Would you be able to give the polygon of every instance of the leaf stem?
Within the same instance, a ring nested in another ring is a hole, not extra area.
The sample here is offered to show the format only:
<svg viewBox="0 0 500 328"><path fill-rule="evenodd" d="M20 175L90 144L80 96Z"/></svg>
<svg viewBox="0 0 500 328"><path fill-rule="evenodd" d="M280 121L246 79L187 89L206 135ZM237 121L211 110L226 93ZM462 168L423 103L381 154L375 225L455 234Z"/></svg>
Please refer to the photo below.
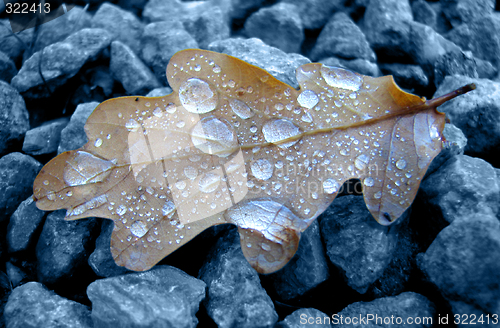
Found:
<svg viewBox="0 0 500 328"><path fill-rule="evenodd" d="M431 99L426 101L426 105L430 108L435 108L452 99L456 97L464 94L476 89L476 85L473 83L471 83L446 94L436 98Z"/></svg>

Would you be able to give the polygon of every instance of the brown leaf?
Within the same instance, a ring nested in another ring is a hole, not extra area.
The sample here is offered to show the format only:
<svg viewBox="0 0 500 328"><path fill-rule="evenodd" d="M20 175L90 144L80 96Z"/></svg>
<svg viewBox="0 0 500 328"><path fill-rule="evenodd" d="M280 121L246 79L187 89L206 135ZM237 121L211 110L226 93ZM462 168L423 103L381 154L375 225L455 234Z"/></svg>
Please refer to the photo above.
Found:
<svg viewBox="0 0 500 328"><path fill-rule="evenodd" d="M411 205L428 165L441 149L445 115L434 109L443 102L474 88L467 86L451 94L429 101L399 90L391 77L370 78L343 69L314 64L303 65L297 69L298 91L279 81L263 70L227 55L201 50L184 50L173 56L167 68L168 81L174 92L168 96L155 98L127 97L112 99L101 103L89 118L85 127L89 142L81 148L58 155L42 169L34 184L34 194L39 208L45 210L67 209L68 220L94 216L112 219L115 224L110 248L117 264L138 271L147 270L208 227L224 223L233 223L239 227L243 253L257 272L269 273L282 268L296 252L301 234L332 202L344 181L354 178L362 180L365 203L376 220L383 225L390 225Z"/></svg>

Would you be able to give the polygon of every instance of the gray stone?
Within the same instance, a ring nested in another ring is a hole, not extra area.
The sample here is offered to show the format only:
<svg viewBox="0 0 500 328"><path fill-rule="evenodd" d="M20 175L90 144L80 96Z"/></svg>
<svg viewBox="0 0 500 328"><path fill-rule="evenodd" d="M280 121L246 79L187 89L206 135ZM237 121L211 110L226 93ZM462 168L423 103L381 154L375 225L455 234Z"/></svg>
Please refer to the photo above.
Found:
<svg viewBox="0 0 500 328"><path fill-rule="evenodd" d="M0 19L0 50L8 56L12 60L16 63L20 62L22 58L23 53L29 46L33 38L34 29L30 29L22 31L17 33L13 33L11 27L10 23L8 19Z"/></svg>
<svg viewBox="0 0 500 328"><path fill-rule="evenodd" d="M492 13L495 7L495 0L441 0L442 10L445 16L449 21L453 27L457 27L463 23L467 23L477 19L480 19L489 14Z"/></svg>
<svg viewBox="0 0 500 328"><path fill-rule="evenodd" d="M288 300L296 298L302 295L327 280L329 276L329 272L320 235L319 226L318 222L315 220L308 229L305 230L302 234L297 252L284 268L268 276L272 280L275 291L282 300Z"/></svg>
<svg viewBox="0 0 500 328"><path fill-rule="evenodd" d="M6 269L6 273L8 277L13 288L17 287L17 286L21 285L21 283L26 281L27 283L27 275L19 268L10 262L5 263Z"/></svg>
<svg viewBox="0 0 500 328"><path fill-rule="evenodd" d="M37 52L25 61L18 74L13 78L11 83L18 91L23 92L25 96L34 97L45 97L51 94L45 89L48 88L52 91L65 84L67 80L77 74L81 67L87 62L96 58L101 52L105 48L110 44L111 39L107 31L100 29L83 29L71 35L63 41L49 45L42 50ZM48 85L45 85L39 72L39 68L45 80Z"/></svg>
<svg viewBox="0 0 500 328"><path fill-rule="evenodd" d="M396 296L381 298L376 299L370 302L357 302L349 305L337 314L335 318L338 322L332 321L332 327L345 327L352 326L352 324L344 325L340 323L340 315L344 318L367 318L366 322L359 321L359 325L365 328L396 327L432 327L433 318L435 311L433 303L423 296L413 292L406 292ZM421 320L421 324L417 323L417 318ZM383 320L386 320L385 324Z"/></svg>
<svg viewBox="0 0 500 328"><path fill-rule="evenodd" d="M0 81L0 141L0 156L8 152L10 148L18 144L24 136L29 127L29 115L24 100L15 88L3 81Z"/></svg>
<svg viewBox="0 0 500 328"><path fill-rule="evenodd" d="M390 262L397 242L397 229L381 225L375 221L366 206L362 197L350 195L336 199L320 217L320 231L325 244L326 253L331 262L341 270L350 287L362 294L378 279L379 279Z"/></svg>
<svg viewBox="0 0 500 328"><path fill-rule="evenodd" d="M420 187L420 195L434 215L447 221L452 222L458 217L472 213L481 212L489 213L496 215L499 209L500 189L494 168L488 163L481 159L471 157L464 155L456 155L444 163L438 170L423 181Z"/></svg>
<svg viewBox="0 0 500 328"><path fill-rule="evenodd" d="M24 201L23 201L12 215L7 228L7 241L9 252L13 253L14 252L25 251L36 243L35 236L40 231L42 222L43 222L46 212L39 210L36 206L31 195Z"/></svg>
<svg viewBox="0 0 500 328"><path fill-rule="evenodd" d="M445 94L470 83L475 83L477 88L473 91L449 101L438 108L445 113L452 123L462 130L468 140L465 153L472 156L484 158L497 167L500 162L499 157L495 155L497 150L500 145L500 83L482 79L478 79L462 76L455 75L446 77L436 91L434 97L440 96Z"/></svg>
<svg viewBox="0 0 500 328"><path fill-rule="evenodd" d="M266 0L230 0L231 6L229 13L229 17L237 20L241 20L247 17L249 13L254 12L263 6Z"/></svg>
<svg viewBox="0 0 500 328"><path fill-rule="evenodd" d="M438 16L436 12L427 1L423 0L416 0L411 4L413 16L415 21L429 26L436 30L437 26L437 16Z"/></svg>
<svg viewBox="0 0 500 328"><path fill-rule="evenodd" d="M0 52L0 80L10 83L11 79L17 74L17 69L14 63L6 54L1 51Z"/></svg>
<svg viewBox="0 0 500 328"><path fill-rule="evenodd" d="M477 73L479 77L479 78L488 79L493 79L493 80L498 77L498 69L490 62L489 61L477 58L473 58L476 63L477 68Z"/></svg>
<svg viewBox="0 0 500 328"><path fill-rule="evenodd" d="M499 313L500 309L500 256L500 222L496 217L490 214L478 213L466 214L464 213L451 224L442 230L421 258L420 266L431 282L435 284L444 297L455 304L455 310L462 308L458 302L463 302L486 313ZM464 313L455 312L460 315Z"/></svg>
<svg viewBox="0 0 500 328"><path fill-rule="evenodd" d="M132 50L125 44L119 41L114 41L111 45L110 71L115 79L121 82L126 92L130 95L142 94L152 89L160 87L161 85L152 72Z"/></svg>
<svg viewBox="0 0 500 328"><path fill-rule="evenodd" d="M439 56L434 64L434 85L439 86L446 76L453 75L460 75L478 78L477 62L470 52L454 51L450 51L441 56Z"/></svg>
<svg viewBox="0 0 500 328"><path fill-rule="evenodd" d="M295 311L289 315L282 321L277 324L275 328L303 328L306 324L308 328L320 328L331 327L331 317L324 313L316 309L312 308L302 308Z"/></svg>
<svg viewBox="0 0 500 328"><path fill-rule="evenodd" d="M188 275L179 269L168 266L157 266L149 271L124 275L98 280L90 284L87 289L87 294L92 303L92 318L95 327L107 328L166 327L186 328L196 326L198 322L196 314L199 308L199 304L205 297L205 283Z"/></svg>
<svg viewBox="0 0 500 328"><path fill-rule="evenodd" d="M468 23L465 23L451 30L450 32L446 34L446 37L464 50L471 50L475 57L489 61L498 68L500 68L500 14L496 13L489 15L483 17L482 12L480 17Z"/></svg>
<svg viewBox="0 0 500 328"><path fill-rule="evenodd" d="M132 49L134 53L139 53L141 44L141 38L144 26L140 21L137 16L128 11L124 10L117 6L108 2L102 4L94 15L91 23L93 28L101 28L108 31L113 41L119 41L125 44Z"/></svg>
<svg viewBox="0 0 500 328"><path fill-rule="evenodd" d="M42 167L40 163L31 157L27 155L16 152L0 157L0 222L10 217L21 203L24 200L33 193L33 183L36 176Z"/></svg>
<svg viewBox="0 0 500 328"><path fill-rule="evenodd" d="M206 49L211 42L225 39L230 36L230 30L227 18L219 6L209 7L206 11L201 12L200 15L187 16L183 23L186 30L197 42L200 48Z"/></svg>
<svg viewBox="0 0 500 328"><path fill-rule="evenodd" d="M364 34L346 13L339 12L331 18L322 30L310 55L312 60L316 60L330 56L334 56L346 59L363 59L374 62L376 58L375 54L368 43Z"/></svg>
<svg viewBox="0 0 500 328"><path fill-rule="evenodd" d="M428 66L431 73L433 73L431 69L439 58L449 52L460 52L461 50L457 45L448 40L428 26L417 22L412 22L409 24L410 29L408 37L406 52L416 64L421 65L425 70Z"/></svg>
<svg viewBox="0 0 500 328"><path fill-rule="evenodd" d="M61 132L61 140L59 144L58 151L59 154L63 152L76 149L82 147L88 140L84 130L84 126L88 118L99 104L100 103L95 102L91 102L78 105L70 119L70 121L67 125Z"/></svg>
<svg viewBox="0 0 500 328"><path fill-rule="evenodd" d="M37 33L36 41L32 50L35 52L39 51L51 44L62 41L72 34L84 28L89 28L91 25L91 15L80 6L75 6L66 13L58 17L39 26Z"/></svg>
<svg viewBox="0 0 500 328"><path fill-rule="evenodd" d="M148 94L147 92L146 97L162 97L168 95L172 93L172 89L169 87L161 87L163 88L158 88L151 90Z"/></svg>
<svg viewBox="0 0 500 328"><path fill-rule="evenodd" d="M27 131L25 137L22 150L26 153L32 155L37 155L48 154L57 152L58 147L61 139L61 132L70 121L66 118L61 118L46 122L40 126Z"/></svg>
<svg viewBox="0 0 500 328"><path fill-rule="evenodd" d="M36 247L37 269L37 276L39 281L47 285L52 286L62 280L66 280L70 278L83 267L87 265L87 258L90 254L92 246L95 240L93 234L97 226L97 220L90 218L72 221L65 221L64 218L66 214L66 210L59 210L49 214L46 219Z"/></svg>
<svg viewBox="0 0 500 328"><path fill-rule="evenodd" d="M330 0L326 1L322 0L284 0L284 2L295 4L298 8L304 28L309 29L318 29L324 26L334 11L343 8L344 0Z"/></svg>
<svg viewBox="0 0 500 328"><path fill-rule="evenodd" d="M310 62L310 60L303 56L298 54L287 54L276 48L264 44L261 40L255 38L247 39L232 38L214 42L209 45L208 50L224 53L236 57L260 68L264 69L276 78L297 89L298 85L295 75L296 68L302 65Z"/></svg>
<svg viewBox="0 0 500 328"><path fill-rule="evenodd" d="M282 2L269 7L265 7L252 14L246 21L244 27L245 34L249 37L254 37L262 40L264 43L288 53L299 53L304 39L304 32L300 16L299 15L298 7L292 4Z"/></svg>
<svg viewBox="0 0 500 328"><path fill-rule="evenodd" d="M370 1L366 9L364 16L364 25L363 29L372 49L385 58L400 58L406 56L406 49L410 31L409 23L413 21L413 17L409 1L407 0L380 0L378 1Z"/></svg>
<svg viewBox="0 0 500 328"><path fill-rule="evenodd" d="M411 90L426 88L429 83L429 80L424 71L420 66L416 65L412 65L400 64L396 63L394 64L381 64L380 67L381 70L384 75L393 75L394 79L399 87Z"/></svg>
<svg viewBox="0 0 500 328"><path fill-rule="evenodd" d="M64 298L54 293L38 282L29 282L14 289L9 297L4 313L6 326L10 328L29 328L33 327L56 328L89 328L93 327L89 310L86 306Z"/></svg>
<svg viewBox="0 0 500 328"><path fill-rule="evenodd" d="M188 32L184 28L180 22L176 21L166 22L160 22L148 24L144 29L144 33L142 37L142 50L140 55L144 61L153 71L155 75L162 85L167 85L166 72L167 65L171 57L177 52L184 49L194 48L198 48L198 44Z"/></svg>
<svg viewBox="0 0 500 328"><path fill-rule="evenodd" d="M129 271L129 270L116 264L111 253L110 247L111 235L114 225L112 220L103 219L101 226L101 232L95 243L95 249L89 257L88 262L89 265L96 274L101 277L110 277L123 274Z"/></svg>
<svg viewBox="0 0 500 328"><path fill-rule="evenodd" d="M260 284L259 275L250 265L243 255L240 244L239 236L235 228L215 244L208 259L200 270L199 278L206 282L208 288L207 297L204 304L208 314L220 328L238 327L242 328L259 327L273 327L278 318L272 301Z"/></svg>

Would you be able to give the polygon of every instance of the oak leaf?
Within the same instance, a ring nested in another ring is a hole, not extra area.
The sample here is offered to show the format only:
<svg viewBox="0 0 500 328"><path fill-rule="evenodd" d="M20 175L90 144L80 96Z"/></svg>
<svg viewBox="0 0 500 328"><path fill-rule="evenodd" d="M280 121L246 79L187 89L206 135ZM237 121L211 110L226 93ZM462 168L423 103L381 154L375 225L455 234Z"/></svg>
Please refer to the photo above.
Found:
<svg viewBox="0 0 500 328"><path fill-rule="evenodd" d="M229 222L238 226L244 256L259 273L270 273L282 268L296 252L301 234L331 203L346 180L357 178L362 182L365 203L373 216L382 225L390 225L411 205L427 167L442 148L445 115L435 109L445 101L473 89L472 84L445 96L429 101L398 89L391 76L374 78L320 64L306 64L297 69L296 76L301 88L297 90L279 81L263 70L228 55L194 49L179 52L173 56L167 68L167 79L174 92L161 98L125 97L108 100L99 105L88 119L85 128L89 141L82 148L60 154L42 169L34 184L34 197L40 210L67 209L66 219L71 220L94 216L112 219L115 223L111 243L111 252L117 264L138 271L147 270L208 227Z"/></svg>

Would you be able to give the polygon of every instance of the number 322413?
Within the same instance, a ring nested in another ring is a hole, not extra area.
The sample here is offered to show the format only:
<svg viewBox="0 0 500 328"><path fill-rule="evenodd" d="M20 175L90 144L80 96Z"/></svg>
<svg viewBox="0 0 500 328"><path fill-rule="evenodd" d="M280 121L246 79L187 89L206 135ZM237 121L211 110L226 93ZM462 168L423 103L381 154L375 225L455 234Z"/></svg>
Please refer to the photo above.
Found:
<svg viewBox="0 0 500 328"><path fill-rule="evenodd" d="M6 13L8 14L15 13L13 14L34 13L46 13L46 14L50 13L50 3L46 3L42 5L41 3L37 4L35 3L31 4L27 3L6 3Z"/></svg>
<svg viewBox="0 0 500 328"><path fill-rule="evenodd" d="M468 314L455 314L454 317L454 323L457 324L498 324L499 320L498 318L498 314L494 314L490 315L491 314L477 316L474 314L466 315Z"/></svg>

